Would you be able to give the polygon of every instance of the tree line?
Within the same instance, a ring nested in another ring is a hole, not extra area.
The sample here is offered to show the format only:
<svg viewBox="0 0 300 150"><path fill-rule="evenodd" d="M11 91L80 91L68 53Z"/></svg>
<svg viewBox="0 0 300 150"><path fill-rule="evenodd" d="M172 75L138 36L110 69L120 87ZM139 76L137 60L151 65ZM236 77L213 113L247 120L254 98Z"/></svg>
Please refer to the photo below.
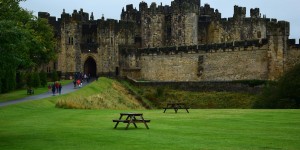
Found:
<svg viewBox="0 0 300 150"><path fill-rule="evenodd" d="M0 0L0 93L5 93L16 89L26 85L35 87L34 80L40 80L44 75L40 70L41 66L48 64L51 60L55 60L56 56L55 43L55 39L53 29L48 23L48 20L36 17L33 13L20 7L19 3L26 0Z"/></svg>

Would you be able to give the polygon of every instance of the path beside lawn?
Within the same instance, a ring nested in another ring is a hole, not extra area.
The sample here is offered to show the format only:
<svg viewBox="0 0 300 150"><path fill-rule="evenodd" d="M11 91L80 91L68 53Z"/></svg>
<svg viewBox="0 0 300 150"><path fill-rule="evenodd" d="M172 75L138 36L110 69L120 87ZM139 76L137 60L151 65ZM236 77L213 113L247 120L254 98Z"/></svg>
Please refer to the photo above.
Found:
<svg viewBox="0 0 300 150"><path fill-rule="evenodd" d="M42 94L34 95L19 99L10 101L2 102L0 102L0 107L11 105L22 102L30 100L38 100L49 97L53 96L52 91L50 92L46 92ZM71 84L64 85L62 88L62 92L61 93L62 95L65 94L76 91L77 90L81 88L74 88L74 87L73 83L69 83ZM91 83L92 83L92 81L88 83L86 82L84 82L82 87L83 87ZM59 96L58 92L55 96ZM24 92L26 92L25 90Z"/></svg>

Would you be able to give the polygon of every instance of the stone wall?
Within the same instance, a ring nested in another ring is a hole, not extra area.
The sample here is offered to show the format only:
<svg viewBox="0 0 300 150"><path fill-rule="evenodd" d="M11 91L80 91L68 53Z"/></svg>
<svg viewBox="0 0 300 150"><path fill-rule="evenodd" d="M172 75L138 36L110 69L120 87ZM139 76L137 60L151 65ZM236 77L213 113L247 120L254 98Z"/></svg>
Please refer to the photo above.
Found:
<svg viewBox="0 0 300 150"><path fill-rule="evenodd" d="M138 50L126 56L123 54L126 66L121 67L126 70L122 75L131 77L139 80L162 81L220 81L243 80L259 79L264 80L268 79L268 44L258 46L234 47L225 49L217 48L218 47L212 48L207 51L200 50L201 46L193 47L171 47L168 51L163 49L159 50L154 49L146 51ZM135 71L130 72L127 70L135 70Z"/></svg>
<svg viewBox="0 0 300 150"><path fill-rule="evenodd" d="M284 66L285 71L290 69L291 68L295 65L300 63L300 48L299 43L297 46L289 47L291 48L287 51L286 55L285 64L285 68Z"/></svg>

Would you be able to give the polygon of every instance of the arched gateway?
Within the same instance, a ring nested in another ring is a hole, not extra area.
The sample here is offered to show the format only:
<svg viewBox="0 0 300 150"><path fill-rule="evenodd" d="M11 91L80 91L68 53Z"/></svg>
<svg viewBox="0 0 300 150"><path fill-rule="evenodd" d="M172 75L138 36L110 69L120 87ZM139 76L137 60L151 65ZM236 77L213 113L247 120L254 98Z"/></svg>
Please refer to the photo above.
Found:
<svg viewBox="0 0 300 150"><path fill-rule="evenodd" d="M97 67L96 62L92 57L88 57L84 64L84 73L91 76L91 77L95 77L97 74Z"/></svg>

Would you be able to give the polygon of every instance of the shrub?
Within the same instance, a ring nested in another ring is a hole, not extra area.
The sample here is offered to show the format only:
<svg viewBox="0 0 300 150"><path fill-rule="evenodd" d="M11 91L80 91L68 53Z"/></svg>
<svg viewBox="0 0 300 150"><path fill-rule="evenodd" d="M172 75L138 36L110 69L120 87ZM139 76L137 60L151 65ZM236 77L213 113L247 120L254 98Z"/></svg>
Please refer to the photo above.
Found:
<svg viewBox="0 0 300 150"><path fill-rule="evenodd" d="M261 95L259 100L255 103L255 107L258 108L300 108L300 75L299 77L300 71L300 64L297 64L297 65L288 71L275 83L268 84Z"/></svg>

